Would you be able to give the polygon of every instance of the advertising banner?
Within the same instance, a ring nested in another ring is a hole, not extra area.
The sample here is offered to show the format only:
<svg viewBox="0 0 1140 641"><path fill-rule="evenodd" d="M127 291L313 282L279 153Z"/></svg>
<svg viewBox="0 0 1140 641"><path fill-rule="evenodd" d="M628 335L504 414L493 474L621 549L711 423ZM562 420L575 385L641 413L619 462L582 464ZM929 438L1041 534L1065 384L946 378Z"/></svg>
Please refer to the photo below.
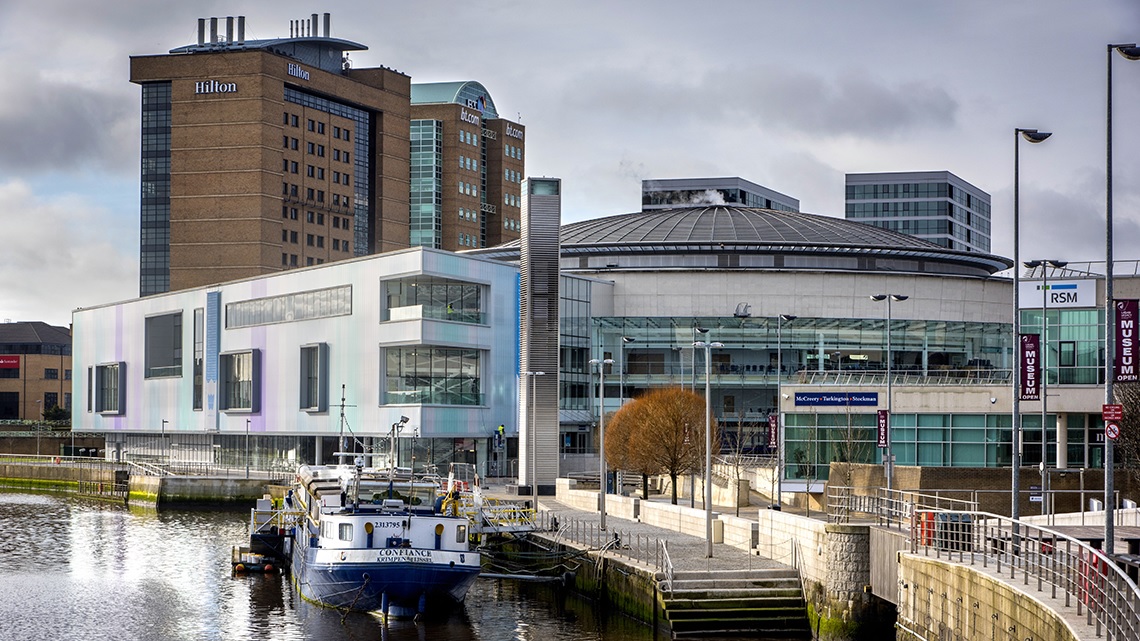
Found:
<svg viewBox="0 0 1140 641"><path fill-rule="evenodd" d="M778 447L779 421L779 414L770 414L768 418L768 445L770 448L774 448Z"/></svg>
<svg viewBox="0 0 1140 641"><path fill-rule="evenodd" d="M1020 334L1019 343L1021 352L1020 391L1019 400L1040 400L1040 370L1041 364L1039 342L1039 334Z"/></svg>
<svg viewBox="0 0 1140 641"><path fill-rule="evenodd" d="M20 366L20 355L0 355L0 369L18 369Z"/></svg>
<svg viewBox="0 0 1140 641"><path fill-rule="evenodd" d="M877 410L878 441L877 446L880 448L884 448L888 447L889 410Z"/></svg>
<svg viewBox="0 0 1140 641"><path fill-rule="evenodd" d="M1114 305L1116 314L1115 319L1115 342L1113 376L1115 382L1134 382L1140 380L1140 374L1137 370L1137 324L1137 318L1140 313L1140 306L1136 299L1130 300L1116 300Z"/></svg>

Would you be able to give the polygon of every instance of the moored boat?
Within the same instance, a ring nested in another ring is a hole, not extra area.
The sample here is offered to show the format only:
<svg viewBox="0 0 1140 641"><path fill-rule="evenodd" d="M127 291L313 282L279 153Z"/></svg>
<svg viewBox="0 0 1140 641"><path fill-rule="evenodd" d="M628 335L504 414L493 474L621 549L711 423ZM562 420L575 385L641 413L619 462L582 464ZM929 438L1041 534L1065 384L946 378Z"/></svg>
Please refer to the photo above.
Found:
<svg viewBox="0 0 1140 641"><path fill-rule="evenodd" d="M363 468L363 458L354 465L300 466L295 484L285 498L277 531L268 526L261 538L280 537L280 548L288 561L295 587L303 598L325 606L363 612L375 611L396 618L409 618L461 602L480 572L480 554L470 546L470 520L458 514L458 501L439 496L437 484L415 481L403 469L377 470Z"/></svg>

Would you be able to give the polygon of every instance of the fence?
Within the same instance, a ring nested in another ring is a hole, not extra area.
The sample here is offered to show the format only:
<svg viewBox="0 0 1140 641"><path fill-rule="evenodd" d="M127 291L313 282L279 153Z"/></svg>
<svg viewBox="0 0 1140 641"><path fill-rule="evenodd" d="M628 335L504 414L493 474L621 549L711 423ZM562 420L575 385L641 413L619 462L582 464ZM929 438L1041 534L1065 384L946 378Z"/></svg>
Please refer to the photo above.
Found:
<svg viewBox="0 0 1140 641"><path fill-rule="evenodd" d="M854 516L865 516L884 526L909 531L910 552L972 566L993 567L997 574L1028 587L1035 582L1037 592L1049 592L1053 598L1063 598L1065 608L1075 607L1077 616L1096 629L1096 636L1122 641L1140 638L1140 590L1121 567L1103 552L1086 542L1052 529L969 508L976 503L917 493L883 490L874 496L857 496L848 487L829 488L829 521L847 522Z"/></svg>

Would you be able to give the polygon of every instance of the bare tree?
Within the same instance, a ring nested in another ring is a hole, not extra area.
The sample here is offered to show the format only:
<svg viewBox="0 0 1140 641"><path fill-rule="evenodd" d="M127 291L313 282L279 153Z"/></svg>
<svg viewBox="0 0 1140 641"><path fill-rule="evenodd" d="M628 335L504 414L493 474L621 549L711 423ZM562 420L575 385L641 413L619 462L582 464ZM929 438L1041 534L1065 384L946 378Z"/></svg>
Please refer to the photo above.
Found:
<svg viewBox="0 0 1140 641"><path fill-rule="evenodd" d="M1116 402L1123 405L1123 418L1120 422L1121 434L1115 445L1114 468L1128 475L1134 485L1140 481L1140 383L1119 383L1114 386L1114 395Z"/></svg>

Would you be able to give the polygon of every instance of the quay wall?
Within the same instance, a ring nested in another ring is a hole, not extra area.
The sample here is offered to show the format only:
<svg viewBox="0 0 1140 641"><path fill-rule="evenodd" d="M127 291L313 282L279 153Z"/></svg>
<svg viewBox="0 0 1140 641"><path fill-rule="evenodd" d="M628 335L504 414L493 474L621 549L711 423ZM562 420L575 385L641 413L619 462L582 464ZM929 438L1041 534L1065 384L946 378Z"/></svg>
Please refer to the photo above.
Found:
<svg viewBox="0 0 1140 641"><path fill-rule="evenodd" d="M992 639L1004 641L1021 641L1025 639L1038 639L1050 641L1079 641L1080 637L1068 622L1029 592L1019 590L974 568L920 555L903 553L899 555L898 641L922 641L928 639Z"/></svg>
<svg viewBox="0 0 1140 641"><path fill-rule="evenodd" d="M265 494L271 481L264 479L253 479L217 477L166 476L162 477L131 474L128 481L127 498L129 504L154 507L169 505L214 505L230 503L251 503ZM116 483L116 473L123 474L123 469L105 465L82 464L76 465L62 463L0 463L0 484L18 488L60 491L79 491L81 483L112 485Z"/></svg>

